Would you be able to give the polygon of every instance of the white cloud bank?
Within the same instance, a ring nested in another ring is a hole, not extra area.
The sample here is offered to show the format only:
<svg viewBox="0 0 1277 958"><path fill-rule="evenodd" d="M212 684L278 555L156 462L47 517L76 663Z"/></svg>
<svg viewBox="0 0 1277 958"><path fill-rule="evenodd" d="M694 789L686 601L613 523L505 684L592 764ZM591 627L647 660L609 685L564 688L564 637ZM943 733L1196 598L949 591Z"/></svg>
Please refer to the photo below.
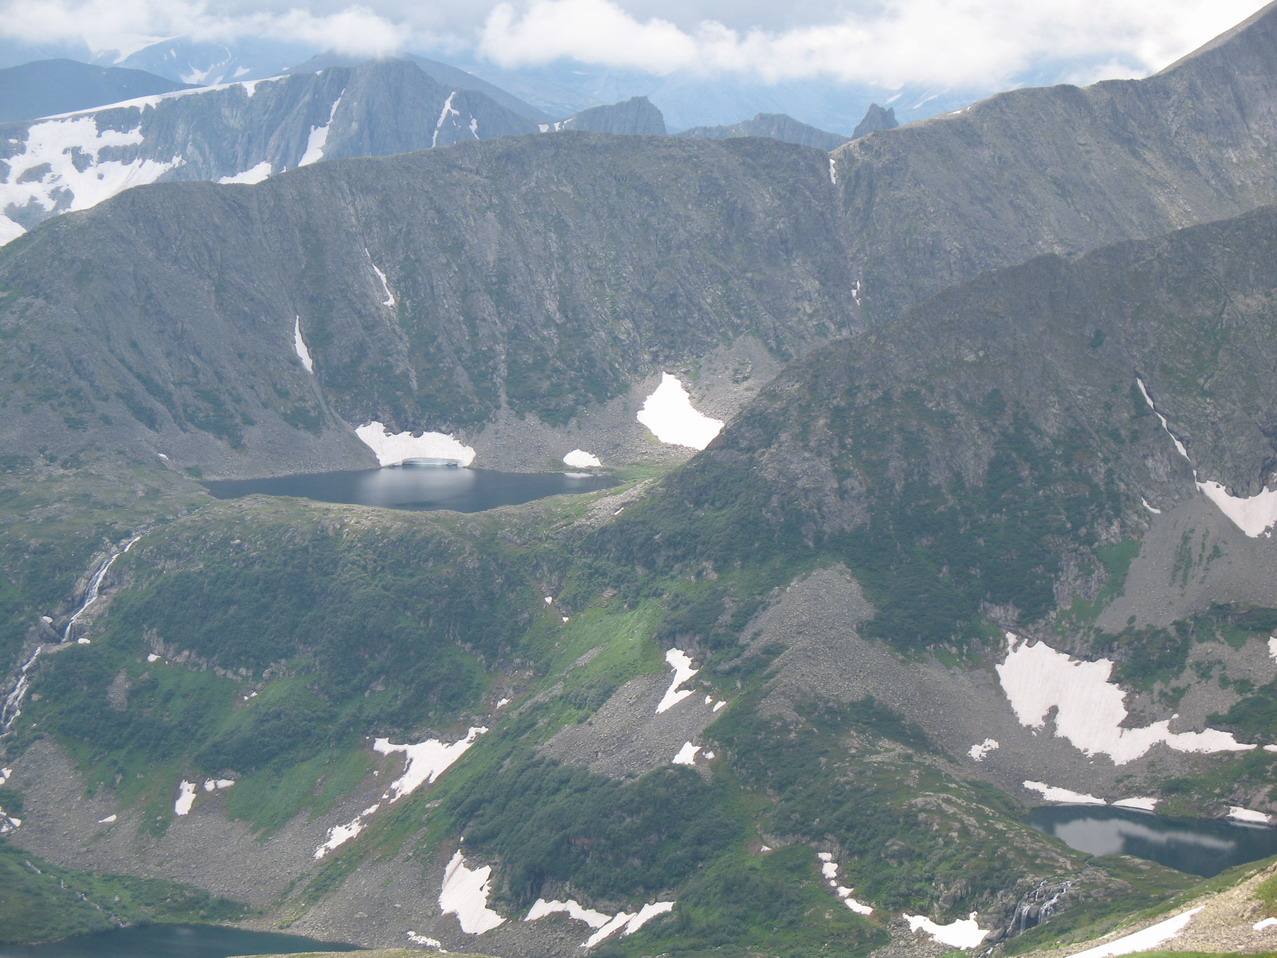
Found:
<svg viewBox="0 0 1277 958"><path fill-rule="evenodd" d="M1093 69L1107 75L1134 75L1157 70L1249 16L1259 6L1251 0L1172 0L1153 9L1140 0L1113 0L1108 3L1044 0L1029 5L1019 0L891 0L875 7L779 29L730 25L713 18L684 29L673 22L673 15L639 18L613 0L534 0L520 6L505 1L491 8L482 31L479 50L501 66L514 67L563 59L667 74L678 71L750 74L770 82L822 75L847 82L896 87L909 83L977 87L1006 84L1036 64L1047 61L1086 60L1105 64Z"/></svg>
<svg viewBox="0 0 1277 958"><path fill-rule="evenodd" d="M563 60L656 73L734 73L768 81L816 77L893 88L906 84L985 89L1005 86L1043 64L1055 64L1058 79L1071 74L1080 80L1144 74L1160 68L1249 16L1260 6L1255 0L1168 0L1152 6L1141 0L887 0L854 0L850 3L731 3L726 0L504 0L449 0L413 5L397 0L339 5L340 0L263 0L255 4L234 0L214 6L195 0L1 0L0 36L35 43L87 40L93 49L130 52L149 41L180 35L225 43L248 37L286 41L352 55L386 55L412 49L467 48L505 68Z"/></svg>

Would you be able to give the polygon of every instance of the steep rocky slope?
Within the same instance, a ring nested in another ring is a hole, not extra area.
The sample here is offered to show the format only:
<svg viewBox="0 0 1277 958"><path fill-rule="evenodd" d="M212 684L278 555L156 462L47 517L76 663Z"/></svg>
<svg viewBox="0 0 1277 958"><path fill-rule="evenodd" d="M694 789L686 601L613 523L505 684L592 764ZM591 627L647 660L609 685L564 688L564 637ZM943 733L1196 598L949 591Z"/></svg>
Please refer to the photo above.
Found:
<svg viewBox="0 0 1277 958"><path fill-rule="evenodd" d="M163 452L179 465L199 465L214 476L329 468L368 460L350 427L378 420L392 431L463 431L490 464L504 460L478 433L508 412L559 428L595 409L605 418L592 432L553 440L599 443L605 456L646 433L633 416L664 370L690 381L698 363L728 408L706 410L723 419L740 384L761 385L769 366L855 326L854 305L838 298L849 282L821 154L759 141L731 144L563 133L345 164L327 163L249 188L180 183L132 192L81 216L59 218L4 253L13 367L4 379L13 402L37 401L31 416L8 421L7 448L122 447L149 458ZM509 455L522 468L557 462L573 445ZM313 371L300 359L298 341L307 347Z"/></svg>
<svg viewBox="0 0 1277 958"><path fill-rule="evenodd" d="M953 114L858 139L835 152L837 177L869 311L878 318L893 315L905 304L989 268L1010 265L1044 252L1071 254L1129 237L1148 237L1197 222L1222 218L1275 200L1271 146L1277 127L1277 79L1271 66L1277 59L1277 9L1271 4L1225 36L1148 80L1103 82L1083 89L1061 86L1003 93Z"/></svg>

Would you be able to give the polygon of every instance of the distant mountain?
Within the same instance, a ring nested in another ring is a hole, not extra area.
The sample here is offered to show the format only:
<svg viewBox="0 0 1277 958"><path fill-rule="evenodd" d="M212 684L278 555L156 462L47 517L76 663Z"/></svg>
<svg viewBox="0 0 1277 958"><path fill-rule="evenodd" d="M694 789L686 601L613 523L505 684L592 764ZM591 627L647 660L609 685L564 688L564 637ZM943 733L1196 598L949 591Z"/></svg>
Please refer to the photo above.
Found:
<svg viewBox="0 0 1277 958"><path fill-rule="evenodd" d="M458 90L471 90L485 94L495 102L512 112L540 122L549 120L550 116L541 110L473 74L433 59L410 54L402 58L411 62L441 85ZM334 54L321 54L291 68L286 73L317 73L332 66L356 66L366 61L359 58L342 57Z"/></svg>
<svg viewBox="0 0 1277 958"><path fill-rule="evenodd" d="M852 139L857 139L872 132L894 129L899 125L896 119L894 108L889 107L885 109L876 103L872 103L867 111L865 116L855 128L852 135Z"/></svg>
<svg viewBox="0 0 1277 958"><path fill-rule="evenodd" d="M290 64L299 62L313 54L313 50L301 45L264 39L242 38L232 43L197 41L189 37L172 37L136 45L132 49L99 51L94 62L142 70L185 83L207 85L277 76L285 72Z"/></svg>
<svg viewBox="0 0 1277 958"><path fill-rule="evenodd" d="M829 151L846 142L846 138L840 135L826 132L799 122L784 114L766 114L760 113L750 120L726 126L696 127L681 131L677 136L711 139L725 139L738 137L761 136Z"/></svg>
<svg viewBox="0 0 1277 958"><path fill-rule="evenodd" d="M613 102L644 95L660 109L671 132L697 127L730 125L758 113L784 114L822 130L850 132L874 101L894 108L902 124L957 110L997 90L993 89L946 89L917 86L889 89L873 85L854 86L818 79L766 83L735 75L723 77L682 72L659 76L649 73L571 62L506 69L479 58L441 52L434 54L492 82L555 116L565 116L600 103Z"/></svg>
<svg viewBox="0 0 1277 958"><path fill-rule="evenodd" d="M410 62L392 60L271 79L156 95L63 118L5 127L0 155L7 163L0 186L0 240L7 241L56 213L87 208L126 188L163 180L205 180L240 183L258 182L271 174L336 157L400 153L468 140L537 131L534 121L505 109L480 92L444 88Z"/></svg>
<svg viewBox="0 0 1277 958"><path fill-rule="evenodd" d="M594 107L582 111L554 124L553 129L608 133L620 135L666 135L666 128L662 114L647 98L639 96L620 103Z"/></svg>
<svg viewBox="0 0 1277 958"><path fill-rule="evenodd" d="M66 59L55 59L35 62L0 70L0 122L11 122L88 109L138 97L167 93L186 88L186 85L138 70L94 66Z"/></svg>

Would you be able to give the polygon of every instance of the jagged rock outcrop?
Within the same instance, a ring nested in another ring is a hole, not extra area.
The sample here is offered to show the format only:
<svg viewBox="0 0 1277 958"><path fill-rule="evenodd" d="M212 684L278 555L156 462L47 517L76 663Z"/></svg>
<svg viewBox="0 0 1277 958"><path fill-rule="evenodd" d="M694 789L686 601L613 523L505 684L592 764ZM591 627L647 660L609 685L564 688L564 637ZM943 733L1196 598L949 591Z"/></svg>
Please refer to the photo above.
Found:
<svg viewBox="0 0 1277 958"><path fill-rule="evenodd" d="M864 117L855 127L850 139L857 139L870 133L886 130L894 129L899 125L895 116L894 107L883 108L878 103L872 103L868 109Z"/></svg>

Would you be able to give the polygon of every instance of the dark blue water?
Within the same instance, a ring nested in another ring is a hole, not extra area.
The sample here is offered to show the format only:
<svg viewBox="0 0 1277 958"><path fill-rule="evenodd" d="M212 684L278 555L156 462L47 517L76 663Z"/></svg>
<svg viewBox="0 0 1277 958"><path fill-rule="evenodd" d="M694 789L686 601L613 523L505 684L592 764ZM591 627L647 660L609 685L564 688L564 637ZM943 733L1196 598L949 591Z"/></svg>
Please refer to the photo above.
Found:
<svg viewBox="0 0 1277 958"><path fill-rule="evenodd" d="M1108 807L1067 805L1034 809L1025 820L1030 826L1060 839L1074 849L1096 855L1123 854L1154 861L1180 871L1210 878L1232 866L1262 859L1277 853L1277 828L1246 825L1218 820L1178 820L1132 810Z"/></svg>
<svg viewBox="0 0 1277 958"><path fill-rule="evenodd" d="M355 946L320 942L304 937L277 933L255 932L215 926L162 924L116 930L39 945L0 945L0 958L227 958L238 955L273 954L299 952L348 952L357 950Z"/></svg>
<svg viewBox="0 0 1277 958"><path fill-rule="evenodd" d="M259 479L209 481L204 484L215 497L225 499L257 494L301 497L319 501L416 510L446 509L464 512L475 512L506 505L514 505L553 495L589 492L614 486L618 481L608 476L577 473L525 474L439 466L407 466Z"/></svg>

